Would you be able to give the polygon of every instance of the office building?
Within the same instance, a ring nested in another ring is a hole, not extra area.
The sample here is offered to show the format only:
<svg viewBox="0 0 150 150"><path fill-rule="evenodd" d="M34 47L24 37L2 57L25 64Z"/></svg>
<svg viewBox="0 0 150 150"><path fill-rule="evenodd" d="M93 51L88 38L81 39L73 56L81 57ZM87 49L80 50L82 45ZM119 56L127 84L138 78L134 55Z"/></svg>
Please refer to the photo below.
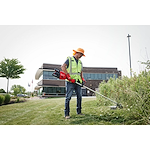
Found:
<svg viewBox="0 0 150 150"><path fill-rule="evenodd" d="M36 80L40 80L35 88L38 92L39 93L43 95L41 96L48 97L56 97L65 96L66 92L65 85L66 80L61 80L51 75L54 73L54 69L56 68L61 70L61 65L51 64L46 64L44 63L37 71L35 77ZM86 86L94 90L96 90L101 82L104 80L107 82L110 78L110 77L115 78L119 78L117 77L121 76L121 71L118 71L117 68L112 68L94 67L83 67L83 74L84 78L86 81L85 86ZM90 96L94 94L90 91L82 87L82 95L85 96Z"/></svg>

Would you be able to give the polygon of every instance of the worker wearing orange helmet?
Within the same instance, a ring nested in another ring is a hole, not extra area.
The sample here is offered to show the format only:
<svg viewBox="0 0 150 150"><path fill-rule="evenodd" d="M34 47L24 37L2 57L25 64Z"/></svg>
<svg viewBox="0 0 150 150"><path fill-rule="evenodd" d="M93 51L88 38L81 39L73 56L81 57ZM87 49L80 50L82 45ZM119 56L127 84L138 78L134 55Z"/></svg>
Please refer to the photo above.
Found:
<svg viewBox="0 0 150 150"><path fill-rule="evenodd" d="M65 107L65 111L64 109L65 114L65 118L68 119L70 118L70 105L69 107L70 101L74 90L76 92L77 98L77 114L80 115L84 115L81 112L82 107L81 106L82 100L82 96L81 85L80 87L77 83L76 85L75 82L78 82L82 84L87 81L83 78L83 74L82 72L83 68L82 63L80 59L82 56L86 56L84 54L84 50L81 48L76 49L78 50L73 50L73 56L71 57L67 57L67 59L63 65L61 67L62 71L66 74L68 81L66 83L66 92Z"/></svg>

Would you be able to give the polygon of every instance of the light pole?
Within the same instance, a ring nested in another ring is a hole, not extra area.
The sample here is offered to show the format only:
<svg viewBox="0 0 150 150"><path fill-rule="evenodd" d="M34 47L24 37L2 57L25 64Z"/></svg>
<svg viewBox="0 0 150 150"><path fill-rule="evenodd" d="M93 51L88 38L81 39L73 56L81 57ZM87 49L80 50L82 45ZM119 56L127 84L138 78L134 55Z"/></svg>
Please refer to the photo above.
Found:
<svg viewBox="0 0 150 150"><path fill-rule="evenodd" d="M132 77L131 62L131 58L130 47L130 39L131 35L128 34L127 38L128 37L129 50L129 55L130 67L130 77Z"/></svg>

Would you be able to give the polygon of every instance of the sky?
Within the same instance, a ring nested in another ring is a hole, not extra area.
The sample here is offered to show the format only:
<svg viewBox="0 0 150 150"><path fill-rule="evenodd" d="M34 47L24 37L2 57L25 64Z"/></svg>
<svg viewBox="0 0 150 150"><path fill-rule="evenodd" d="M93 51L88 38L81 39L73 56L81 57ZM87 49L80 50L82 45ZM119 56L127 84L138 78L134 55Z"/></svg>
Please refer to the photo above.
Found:
<svg viewBox="0 0 150 150"><path fill-rule="evenodd" d="M40 80L35 80L35 75L37 70L41 67L43 63L58 64L63 64L68 56L72 56L73 52L72 50L75 50L80 47L84 49L86 57L82 57L83 66L88 67L114 67L121 71L123 75L130 77L129 52L129 48L127 35L130 34L131 36L130 41L131 59L132 71L138 73L146 67L137 61L147 61L150 57L150 26L148 25L0 25L0 62L5 58L13 59L11 58L17 58L20 62L26 69L25 73L22 75L20 75L20 79L10 79L9 89L10 91L11 86L15 84L25 87L27 91L32 91L39 81ZM5 78L0 78L0 88L7 89L6 85L7 81ZM28 83L32 85L28 88ZM31 83L33 79L33 85Z"/></svg>

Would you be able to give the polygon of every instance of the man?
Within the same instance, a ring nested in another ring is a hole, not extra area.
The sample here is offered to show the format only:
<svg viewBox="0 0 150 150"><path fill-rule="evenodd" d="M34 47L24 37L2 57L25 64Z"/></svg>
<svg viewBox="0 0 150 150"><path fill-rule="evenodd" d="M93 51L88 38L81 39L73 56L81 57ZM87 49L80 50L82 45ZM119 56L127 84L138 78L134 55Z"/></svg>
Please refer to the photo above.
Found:
<svg viewBox="0 0 150 150"><path fill-rule="evenodd" d="M84 80L82 70L83 68L82 63L80 59L82 56L86 56L84 54L84 50L81 48L76 49L78 50L73 50L73 52L74 52L72 57L68 57L68 58L65 63L61 66L62 71L65 73L68 79L67 83L66 84L66 92L65 107L65 111L64 109L65 114L65 118L68 119L70 118L69 111L70 113L70 106L69 106L71 98L72 95L74 90L75 90L77 97L77 114L80 115L84 115L81 112L82 106L81 108L82 97L81 86L78 85L73 82L78 82L82 84L86 81ZM76 80L71 80L71 79L75 79Z"/></svg>

